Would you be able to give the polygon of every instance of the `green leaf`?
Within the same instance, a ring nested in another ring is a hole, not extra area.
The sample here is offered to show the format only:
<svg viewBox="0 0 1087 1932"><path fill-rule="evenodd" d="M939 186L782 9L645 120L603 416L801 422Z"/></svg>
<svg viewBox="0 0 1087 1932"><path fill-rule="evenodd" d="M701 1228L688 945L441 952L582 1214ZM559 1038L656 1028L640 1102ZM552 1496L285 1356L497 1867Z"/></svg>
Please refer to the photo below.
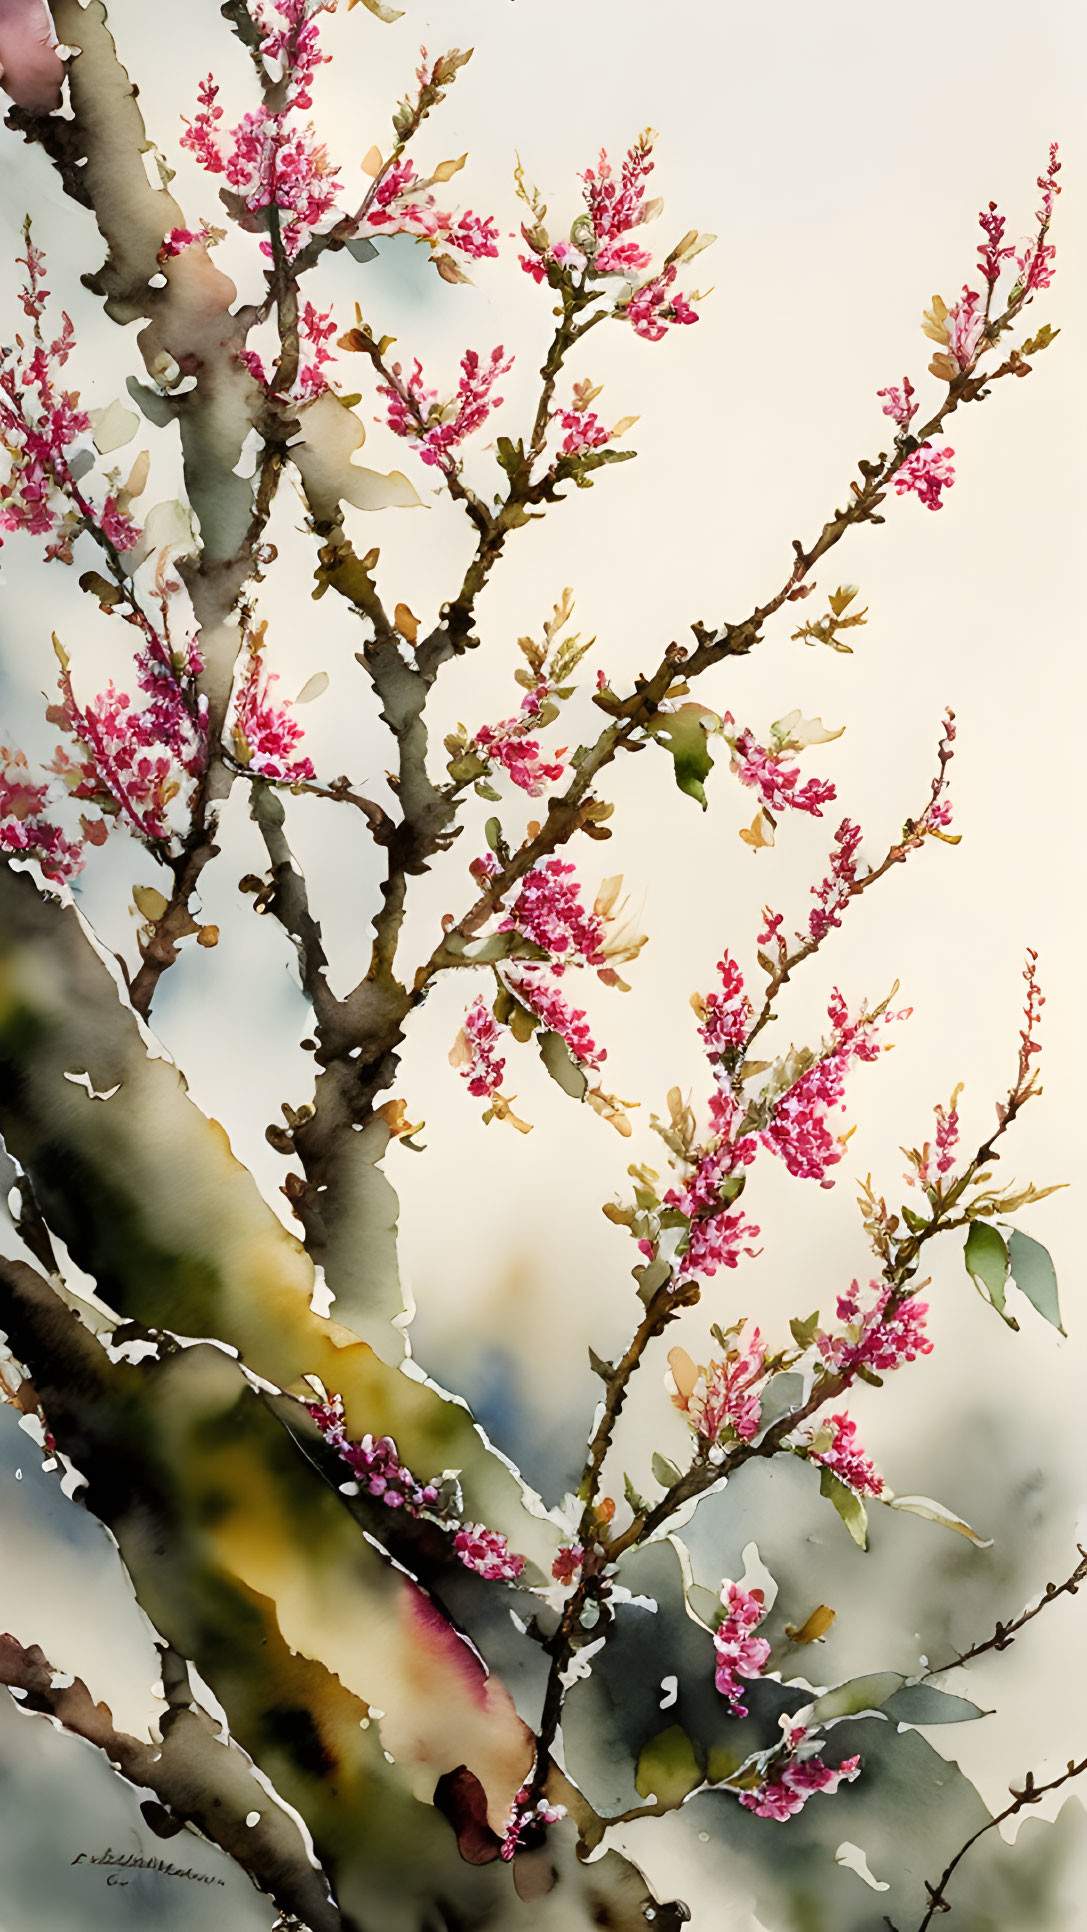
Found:
<svg viewBox="0 0 1087 1932"><path fill-rule="evenodd" d="M1063 1335L1067 1334L1061 1321L1056 1274L1051 1257L1043 1246L1017 1230L1011 1230L1008 1244L1010 1271L1017 1287L1041 1316Z"/></svg>
<svg viewBox="0 0 1087 1932"><path fill-rule="evenodd" d="M657 1452L653 1452L651 1465L654 1478L664 1489L670 1489L680 1478L682 1473L676 1464Z"/></svg>
<svg viewBox="0 0 1087 1932"><path fill-rule="evenodd" d="M670 1264L658 1256L655 1260L642 1266L637 1266L631 1271L638 1284L638 1296L647 1307L657 1290L670 1278L671 1272Z"/></svg>
<svg viewBox="0 0 1087 1932"><path fill-rule="evenodd" d="M1018 1322L1005 1311L1006 1285L1009 1263L1008 1251L999 1232L987 1223L976 1221L971 1224L964 1250L964 1263L983 1299L987 1300L1010 1328L1018 1329Z"/></svg>
<svg viewBox="0 0 1087 1932"><path fill-rule="evenodd" d="M832 1502L853 1540L862 1550L867 1549L867 1514L863 1500L825 1466L821 1468L820 1483L820 1493Z"/></svg>
<svg viewBox="0 0 1087 1932"><path fill-rule="evenodd" d="M640 1515L648 1512L649 1506L647 1502L635 1488L629 1476L624 1473L624 1497L634 1516Z"/></svg>
<svg viewBox="0 0 1087 1932"><path fill-rule="evenodd" d="M861 1712L881 1709L888 1699L901 1692L906 1680L900 1672L878 1672L859 1677L832 1688L817 1698L812 1707L811 1724L813 1728L834 1719L855 1716Z"/></svg>
<svg viewBox="0 0 1087 1932"><path fill-rule="evenodd" d="M789 1324L794 1341L799 1349L806 1350L812 1345L819 1323L819 1311L815 1310L809 1317L803 1320L792 1318Z"/></svg>
<svg viewBox="0 0 1087 1932"><path fill-rule="evenodd" d="M719 729L721 720L703 705L693 702L681 706L676 712L658 718L650 728L651 735L666 745L674 760L676 782L680 790L695 798L705 811L707 804L703 782L714 764L708 748L707 732Z"/></svg>
<svg viewBox="0 0 1087 1932"><path fill-rule="evenodd" d="M644 1798L655 1797L662 1806L674 1808L703 1781L704 1769L692 1741L682 1727L677 1724L649 1740L639 1755L635 1773L635 1783L639 1795Z"/></svg>
<svg viewBox="0 0 1087 1932"><path fill-rule="evenodd" d="M495 447L498 462L511 481L512 481L524 462L524 443L519 439L516 444L508 437L502 436L497 439Z"/></svg>
<svg viewBox="0 0 1087 1932"><path fill-rule="evenodd" d="M760 1407L760 1428L767 1428L799 1405L803 1399L804 1379L799 1373L787 1372L772 1377L765 1388Z"/></svg>
<svg viewBox="0 0 1087 1932"><path fill-rule="evenodd" d="M497 817L493 816L486 820L484 831L485 838L489 849L497 854L500 850L502 839L501 824Z"/></svg>
<svg viewBox="0 0 1087 1932"><path fill-rule="evenodd" d="M967 1721L989 1714L969 1700L938 1689L928 1684L907 1684L886 1700L882 1707L887 1716L897 1722L922 1725Z"/></svg>
<svg viewBox="0 0 1087 1932"><path fill-rule="evenodd" d="M941 1504L923 1496L898 1497L885 1490L880 1499L887 1507L910 1513L960 1534L979 1548L992 1547L992 1539L982 1539L964 1520L959 1518Z"/></svg>
<svg viewBox="0 0 1087 1932"><path fill-rule="evenodd" d="M547 1030L539 1040L540 1056L549 1074L569 1096L582 1101L588 1089L588 1081L583 1068L571 1053L569 1047L559 1034Z"/></svg>

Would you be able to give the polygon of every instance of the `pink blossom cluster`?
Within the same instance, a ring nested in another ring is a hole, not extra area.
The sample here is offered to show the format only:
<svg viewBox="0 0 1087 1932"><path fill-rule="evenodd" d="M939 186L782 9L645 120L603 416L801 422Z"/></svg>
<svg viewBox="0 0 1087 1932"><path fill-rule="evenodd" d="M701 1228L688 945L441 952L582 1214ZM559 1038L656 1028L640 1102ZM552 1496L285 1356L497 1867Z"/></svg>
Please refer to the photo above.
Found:
<svg viewBox="0 0 1087 1932"><path fill-rule="evenodd" d="M578 1543L563 1544L554 1558L552 1566L552 1575L555 1580L564 1584L571 1584L579 1575L585 1554L583 1546Z"/></svg>
<svg viewBox="0 0 1087 1932"><path fill-rule="evenodd" d="M627 274L650 266L652 254L631 237L631 232L646 220L645 200L646 184L653 167L651 137L643 136L629 149L617 176L605 150L601 149L597 166L587 168L582 177L593 239L592 260L598 272Z"/></svg>
<svg viewBox="0 0 1087 1932"><path fill-rule="evenodd" d="M732 736L730 730L734 721L727 712L722 721L732 751L731 768L743 784L756 790L764 806L774 812L790 809L821 817L823 805L832 802L836 796L834 784L812 778L803 786L799 785L800 771L787 752L771 750L758 744L752 732L746 728Z"/></svg>
<svg viewBox="0 0 1087 1932"><path fill-rule="evenodd" d="M752 1634L767 1613L762 1590L747 1592L734 1582L725 1582L722 1592L727 1591L727 1615L715 1634L714 1643L716 1655L715 1682L717 1690L726 1698L737 1717L746 1717L749 1711L742 1700L744 1693L743 1680L759 1678L770 1655L771 1646L768 1640Z"/></svg>
<svg viewBox="0 0 1087 1932"><path fill-rule="evenodd" d="M883 413L893 419L905 431L920 407L914 399L915 393L913 386L907 375L903 380L902 387L888 387L877 391L877 397L884 398Z"/></svg>
<svg viewBox="0 0 1087 1932"><path fill-rule="evenodd" d="M176 258L189 248L198 245L209 246L214 239L220 238L223 231L216 231L206 224L202 224L196 231L185 227L174 227L168 231L158 251L158 259L161 264Z"/></svg>
<svg viewBox="0 0 1087 1932"><path fill-rule="evenodd" d="M926 442L907 457L894 476L895 489L899 496L913 491L929 510L939 510L942 506L942 493L953 484L956 475L949 459L956 453L949 446L937 451L930 443Z"/></svg>
<svg viewBox="0 0 1087 1932"><path fill-rule="evenodd" d="M749 1244L761 1233L757 1225L747 1222L739 1211L724 1211L692 1221L688 1248L677 1269L677 1282L714 1277L719 1267L736 1268L744 1254L754 1259L760 1251Z"/></svg>
<svg viewBox="0 0 1087 1932"><path fill-rule="evenodd" d="M330 345L337 332L331 311L321 312L307 299L300 305L297 332L301 351L299 371L290 392L292 399L300 401L310 400L326 391L330 387L323 372L335 359ZM267 390L271 391L273 382L260 355L251 348L241 352L241 359L251 375Z"/></svg>
<svg viewBox="0 0 1087 1932"><path fill-rule="evenodd" d="M575 1060L596 1072L607 1057L606 1050L595 1043L585 1012L571 1006L547 969L535 962L505 964L502 973L503 980L518 1001L536 1016L544 1028L562 1038Z"/></svg>
<svg viewBox="0 0 1087 1932"><path fill-rule="evenodd" d="M399 363L391 365L392 384L379 386L378 393L387 401L386 423L393 432L412 443L424 464L436 466L451 475L457 468L456 447L484 424L492 410L500 406L503 398L492 393L496 382L512 368L513 357L506 358L501 344L492 351L489 361L483 361L476 350L467 351L461 361L461 375L455 396L444 404L438 404L438 392L424 384L421 364L416 359L412 371L405 376Z"/></svg>
<svg viewBox="0 0 1087 1932"><path fill-rule="evenodd" d="M399 1458L396 1443L390 1436L377 1439L368 1434L356 1443L347 1436L342 1397L337 1394L327 1400L304 1405L325 1440L331 1444L369 1494L388 1508L416 1518L426 1513L443 1523L447 1522L437 1481L421 1483ZM457 1525L452 1547L461 1564L490 1580L510 1580L522 1574L526 1559L509 1551L507 1538L478 1524Z"/></svg>
<svg viewBox="0 0 1087 1932"><path fill-rule="evenodd" d="M990 200L987 210L979 211L978 219L985 239L978 246L979 265L983 277L991 290L999 279L1003 263L1013 257L1015 251L1013 246L1003 246L1006 224L1005 217L999 213L996 202Z"/></svg>
<svg viewBox="0 0 1087 1932"><path fill-rule="evenodd" d="M419 1482L408 1467L400 1462L394 1440L389 1437L377 1438L367 1435L355 1443L347 1436L342 1398L337 1395L323 1403L307 1403L306 1407L326 1441L330 1442L367 1492L391 1509L405 1509L409 1515L416 1515L439 1502L439 1490L436 1484Z"/></svg>
<svg viewBox="0 0 1087 1932"><path fill-rule="evenodd" d="M821 1791L832 1796L841 1783L854 1781L860 1771L860 1756L855 1755L842 1761L837 1768L828 1767L817 1753L817 1740L811 1739L801 1725L789 1732L788 1753L773 1765L769 1775L754 1791L739 1793L739 1803L757 1816L782 1822L799 1813L812 1795Z"/></svg>
<svg viewBox="0 0 1087 1932"><path fill-rule="evenodd" d="M271 685L279 680L277 673L264 673L262 664L263 630L263 625L248 636L241 679L236 682L233 703L232 731L237 759L256 775L276 782L297 783L312 781L316 773L309 756L294 757L303 737L303 728L291 715L287 704L274 704L270 694Z"/></svg>
<svg viewBox="0 0 1087 1932"><path fill-rule="evenodd" d="M698 313L687 298L675 286L678 271L675 262L668 264L656 275L634 292L626 303L617 306L616 314L628 321L636 334L645 340L656 341L663 338L669 326L695 324L699 319Z"/></svg>
<svg viewBox="0 0 1087 1932"><path fill-rule="evenodd" d="M1055 197L1062 191L1056 179L1061 167L1057 142L1050 145L1048 165L1045 174L1037 178L1037 185L1042 192L1041 206L1035 213L1040 228L1037 238L1021 244L1016 251L1017 284L1028 296L1051 286L1056 249L1045 240L1052 216Z"/></svg>
<svg viewBox="0 0 1087 1932"><path fill-rule="evenodd" d="M905 1175L908 1184L928 1188L938 1184L939 1180L953 1169L955 1162L955 1151L959 1139L960 1123L957 1103L961 1087L956 1088L947 1109L938 1103L934 1109L936 1124L934 1140L925 1142L920 1150L915 1150L910 1154L911 1168Z"/></svg>
<svg viewBox="0 0 1087 1932"><path fill-rule="evenodd" d="M548 785L556 783L562 778L565 768L560 761L547 762L543 759L538 740L528 736L551 697L551 688L546 678L523 698L519 715L492 726L481 726L466 747L466 755L475 752L489 764L500 766L513 783L533 797L540 797Z"/></svg>
<svg viewBox="0 0 1087 1932"><path fill-rule="evenodd" d="M607 429L597 414L590 410L566 409L558 411L558 420L564 432L561 445L563 455L579 455L604 447L612 438L613 432Z"/></svg>
<svg viewBox="0 0 1087 1932"><path fill-rule="evenodd" d="M824 1428L829 1427L832 1432L832 1440L826 1448L808 1450L810 1458L828 1469L859 1496L878 1497L883 1493L884 1481L857 1439L857 1425L846 1413L840 1413L830 1417Z"/></svg>
<svg viewBox="0 0 1087 1932"><path fill-rule="evenodd" d="M498 256L498 228L494 218L477 215L470 210L457 214L442 211L432 193L434 178L418 178L412 161L406 156L395 161L379 175L369 197L360 227L360 233L408 234L428 241L433 249L448 245L471 260Z"/></svg>
<svg viewBox="0 0 1087 1932"><path fill-rule="evenodd" d="M149 645L136 659L137 683L149 702L137 709L131 696L110 683L92 702L82 706L76 698L66 663L59 679L61 702L47 708L48 720L62 727L76 743L75 757L61 746L49 768L63 780L73 796L91 802L107 818L118 818L138 836L153 844L168 844L174 832L174 819L179 811L188 817L193 786L205 767L207 755L206 699L195 699L189 679L180 680L165 649L160 657ZM94 830L85 818L84 829L95 844L104 841L105 827Z"/></svg>
<svg viewBox="0 0 1087 1932"><path fill-rule="evenodd" d="M510 913L500 924L499 931L515 930L551 954L552 971L561 974L568 963L604 966L605 924L600 917L583 906L573 865L554 857L533 868L524 878Z"/></svg>
<svg viewBox="0 0 1087 1932"><path fill-rule="evenodd" d="M755 1436L760 1425L760 1396L757 1386L764 1376L767 1353L757 1326L746 1346L733 1352L725 1360L709 1364L696 1425L699 1436L708 1441L717 1441L727 1427L731 1427L742 1440L749 1441Z"/></svg>
<svg viewBox="0 0 1087 1932"><path fill-rule="evenodd" d="M649 340L661 340L670 325L690 325L699 319L691 301L676 288L677 260L671 259L639 284L638 277L651 267L652 255L635 233L659 211L660 204L646 202L646 181L652 169L652 135L646 132L632 145L617 172L603 149L595 166L587 168L582 177L587 212L575 220L568 240L551 241L540 220L522 225L522 233L530 252L519 257L521 267L537 282L579 271L589 276L621 276L628 285L620 292L612 312L616 319L627 321L638 335Z"/></svg>
<svg viewBox="0 0 1087 1932"><path fill-rule="evenodd" d="M79 393L62 388L56 379L74 347L74 328L66 313L57 336L47 343L41 327L49 294L43 283L44 254L32 244L28 225L25 231L26 254L16 259L26 272L18 296L33 329L29 345L17 334L13 348L0 350L0 441L11 463L7 477L0 485L0 529L21 530L54 538L45 551L47 559L72 560L71 543L81 516L109 524L109 538L120 551L132 547L139 533L132 521L122 516L113 497L108 497L104 511L96 514L76 486L67 456L73 444L90 429L90 418L79 406Z"/></svg>
<svg viewBox="0 0 1087 1932"><path fill-rule="evenodd" d="M0 744L0 852L12 857L36 860L45 876L58 883L70 881L82 869L83 861L79 844L71 841L46 815L48 788L31 781L27 759L22 751Z"/></svg>
<svg viewBox="0 0 1087 1932"><path fill-rule="evenodd" d="M502 1031L483 997L477 997L465 1013L463 1030L469 1053L460 1070L467 1082L469 1093L480 1098L491 1098L500 1091L506 1061L498 1056L497 1049Z"/></svg>
<svg viewBox="0 0 1087 1932"><path fill-rule="evenodd" d="M862 1368L885 1373L932 1351L933 1344L924 1331L929 1305L912 1297L899 1302L888 1312L893 1290L877 1281L869 1283L875 1299L862 1316L860 1311L859 1284L855 1279L848 1294L837 1298L838 1319L848 1324L845 1334L831 1335L821 1331L817 1337L818 1350L827 1368L850 1379Z"/></svg>
<svg viewBox="0 0 1087 1932"><path fill-rule="evenodd" d="M858 854L863 835L860 826L846 818L837 829L829 861L829 870L823 881L810 889L817 902L809 914L809 939L818 943L833 929L840 926L842 915L856 886Z"/></svg>
<svg viewBox="0 0 1087 1932"><path fill-rule="evenodd" d="M751 1003L745 994L742 973L726 950L717 967L722 989L720 993L714 991L698 999L696 1010L699 1019L698 1032L708 1055L720 1055L728 1049L743 1047L752 1015Z"/></svg>
<svg viewBox="0 0 1087 1932"><path fill-rule="evenodd" d="M488 1580L512 1580L521 1575L525 1566L524 1556L510 1552L506 1538L502 1533L489 1530L480 1524L472 1524L457 1530L453 1542L454 1550L462 1563Z"/></svg>
<svg viewBox="0 0 1087 1932"><path fill-rule="evenodd" d="M532 1807L528 1805L529 1787L524 1784L517 1793L510 1811L500 1852L501 1859L511 1861L525 1837L533 1827L542 1828L558 1822L567 1815L565 1806L551 1804L541 1797Z"/></svg>
<svg viewBox="0 0 1087 1932"><path fill-rule="evenodd" d="M852 1021L839 991L834 989L827 1011L834 1030L831 1042L817 1061L776 1100L769 1123L760 1135L763 1145L780 1157L794 1177L818 1180L823 1187L833 1185L827 1170L842 1160L843 1144L827 1127L827 1114L842 1104L846 1076L854 1061L873 1061L882 1049L873 1035L873 1018L864 1014Z"/></svg>
<svg viewBox="0 0 1087 1932"><path fill-rule="evenodd" d="M985 313L978 293L964 285L962 295L949 311L946 320L948 339L948 351L960 374L972 369L985 329Z"/></svg>
<svg viewBox="0 0 1087 1932"><path fill-rule="evenodd" d="M339 188L338 170L329 163L326 147L317 141L312 123L296 123L292 117L312 107L312 86L317 67L330 58L320 51L318 17L332 8L327 0L254 0L253 15L262 33L261 51L265 59L281 67L285 88L283 106L274 112L264 103L228 131L221 126L225 112L218 103L219 88L210 74L200 86L198 112L180 139L209 173L222 174L230 188L243 199L249 217L261 217L271 208L278 210L284 251L293 259L333 213ZM272 254L271 242L263 240L262 251Z"/></svg>

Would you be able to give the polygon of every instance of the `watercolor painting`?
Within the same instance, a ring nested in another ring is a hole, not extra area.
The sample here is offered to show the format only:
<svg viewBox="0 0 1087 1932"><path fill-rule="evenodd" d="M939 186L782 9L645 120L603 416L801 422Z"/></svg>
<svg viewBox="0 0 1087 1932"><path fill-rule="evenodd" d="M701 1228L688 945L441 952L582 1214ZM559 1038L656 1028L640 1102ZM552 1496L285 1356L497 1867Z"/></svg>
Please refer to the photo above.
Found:
<svg viewBox="0 0 1087 1932"><path fill-rule="evenodd" d="M0 1561L0 1932L669 1932L1041 1932L1085 1925L1083 1602L1082 1012L1075 872L1080 844L1082 408L1074 330L1087 305L1077 93L1087 22L1061 5L1027 29L1006 0L972 23L938 9L617 0L0 0Z"/></svg>

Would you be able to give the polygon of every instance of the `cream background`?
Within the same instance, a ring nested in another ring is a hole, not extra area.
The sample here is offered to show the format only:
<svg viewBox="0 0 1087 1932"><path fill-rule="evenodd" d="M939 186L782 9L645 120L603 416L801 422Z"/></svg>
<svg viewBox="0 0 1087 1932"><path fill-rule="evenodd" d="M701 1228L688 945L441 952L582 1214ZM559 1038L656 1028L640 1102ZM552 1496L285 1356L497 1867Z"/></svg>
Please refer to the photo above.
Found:
<svg viewBox="0 0 1087 1932"><path fill-rule="evenodd" d="M708 1322L751 1310L765 1327L832 1298L865 1263L850 1181L868 1171L893 1191L901 1144L928 1132L931 1105L962 1078L965 1139L980 1140L1014 1067L1024 945L1036 945L1046 994L1044 1097L1015 1130L1004 1169L1071 1187L1020 1221L1055 1253L1070 1339L1064 1343L1027 1309L1014 1336L976 1301L951 1244L937 1258L932 1356L852 1404L868 1446L898 1491L926 1490L968 1514L989 1502L1030 1558L1021 1583L1015 1547L980 1557L965 1645L1074 1563L1087 1337L1081 1286L1084 1040L1081 1012L1083 346L1087 306L1081 83L1087 28L1068 0L1031 19L999 0L980 19L931 4L726 5L457 0L426 10L410 3L404 21L384 30L360 8L332 22L317 111L349 185L409 79L415 45L476 44L477 55L418 144L430 161L471 150L460 198L516 227L510 172L516 148L562 227L577 209L575 176L602 140L617 155L640 126L655 125L664 248L692 225L718 232L692 279L716 285L699 325L654 346L601 330L571 373L605 381L604 414L639 413L637 457L518 537L480 609L485 648L449 670L437 704L470 727L513 710L513 638L536 627L566 582L611 680L621 689L694 619L739 618L783 579L794 534L810 540L889 427L873 392L908 371L928 400L920 309L972 275L978 207L998 198L1014 235L1028 230L1048 140L1063 142L1057 280L1031 314L1064 330L1032 374L952 421L957 483L938 517L908 498L839 546L800 616L817 616L837 582L858 581L871 614L850 658L789 643L791 609L772 622L760 651L703 679L699 695L760 731L794 705L848 730L804 766L834 779L874 858L926 794L943 704L959 714L953 789L961 847L927 849L873 892L795 985L778 1030L782 1044L818 1033L828 987L879 998L897 976L914 1013L893 1054L855 1076L849 1102L858 1129L830 1193L764 1171L744 1201L764 1230L764 1256L707 1297L682 1334L697 1356ZM544 1488L576 1464L594 1396L584 1344L609 1354L631 1324L630 1253L598 1205L623 1188L627 1160L655 1158L647 1117L672 1083L701 1086L688 993L708 984L723 944L747 962L763 900L800 916L838 818L782 826L776 851L754 855L737 840L753 801L719 768L705 816L673 787L667 759L653 747L608 776L616 837L576 855L584 878L622 869L652 936L625 997L586 986L616 1092L643 1103L629 1146L547 1083L532 1053L511 1060L509 1086L536 1127L528 1141L483 1124L446 1063L466 989L447 983L428 1001L404 1059L402 1092L431 1152L392 1157L419 1359L475 1398L499 1439L506 1393L532 1411L523 1466ZM292 1045L307 1029L284 941L233 890L261 854L237 798L205 906L224 943L174 969L157 1002L160 1034L278 1207L282 1165L262 1137L281 1100L306 1098L310 1061ZM8 1559L0 1573L0 1622L89 1680L124 1722L146 1723L154 1661L117 1577L54 1532L43 1537L10 1485L0 1501ZM365 274L340 255L321 286L346 326L354 300L441 384L465 346L516 350L501 428L523 425L549 302L506 256L449 290L401 243ZM942 1739L994 1806L1028 1763L1041 1778L1086 1744L1081 1602L1066 1601L963 1687L1000 1714ZM265 607L284 694L325 668L332 689L304 715L318 769L378 785L387 754L352 656L356 635L339 610L309 603L311 552L285 495L272 533L287 558ZM247 105L248 67L209 0L170 10L115 0L110 17L189 215L215 215L214 189L173 145L200 76L214 63L231 110ZM4 722L44 756L54 742L36 694L52 682L51 627L104 675L118 646L59 571L40 572L33 545L9 542L3 556ZM79 384L95 405L118 395L137 352L79 287L75 271L99 260L87 217L61 198L43 161L7 135L0 147L5 260L29 203L57 291L80 325ZM372 856L328 807L292 801L292 829L343 986L358 974L374 876ZM381 543L383 585L426 620L456 583L468 535L450 504L356 521L363 544ZM849 1615L851 1669L882 1662L880 1620L912 1573L948 1561L941 1532L913 1525ZM111 943L132 945L123 894L153 868L121 840L92 864L81 902ZM628 1409L624 1461L635 1477L683 1442L652 1367ZM471 831L419 893L408 938L428 950L439 913L465 906ZM656 1881L698 1904L697 1884L675 1832L643 1826L628 1841ZM383 429L372 429L367 460L430 480ZM749 1927L740 1899L703 1906L695 1925ZM233 237L221 257L254 290L251 249ZM156 451L158 494L177 486ZM489 481L488 457L474 450L470 474Z"/></svg>

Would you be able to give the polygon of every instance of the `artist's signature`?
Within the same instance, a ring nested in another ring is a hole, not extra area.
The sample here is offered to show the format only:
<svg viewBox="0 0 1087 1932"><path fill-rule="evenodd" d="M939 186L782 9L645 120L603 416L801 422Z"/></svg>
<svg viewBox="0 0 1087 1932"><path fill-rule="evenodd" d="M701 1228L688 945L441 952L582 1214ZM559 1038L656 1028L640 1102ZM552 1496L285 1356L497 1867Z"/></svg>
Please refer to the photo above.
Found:
<svg viewBox="0 0 1087 1932"><path fill-rule="evenodd" d="M155 1857L145 1857L137 1853L116 1853L108 1846L104 1852L96 1853L80 1851L70 1860L73 1866L84 1864L97 1867L112 1867L105 1882L110 1886L126 1886L130 1880L121 1876L121 1870L146 1870L183 1880L221 1887L225 1885L223 1878L187 1867L178 1867L170 1861Z"/></svg>

